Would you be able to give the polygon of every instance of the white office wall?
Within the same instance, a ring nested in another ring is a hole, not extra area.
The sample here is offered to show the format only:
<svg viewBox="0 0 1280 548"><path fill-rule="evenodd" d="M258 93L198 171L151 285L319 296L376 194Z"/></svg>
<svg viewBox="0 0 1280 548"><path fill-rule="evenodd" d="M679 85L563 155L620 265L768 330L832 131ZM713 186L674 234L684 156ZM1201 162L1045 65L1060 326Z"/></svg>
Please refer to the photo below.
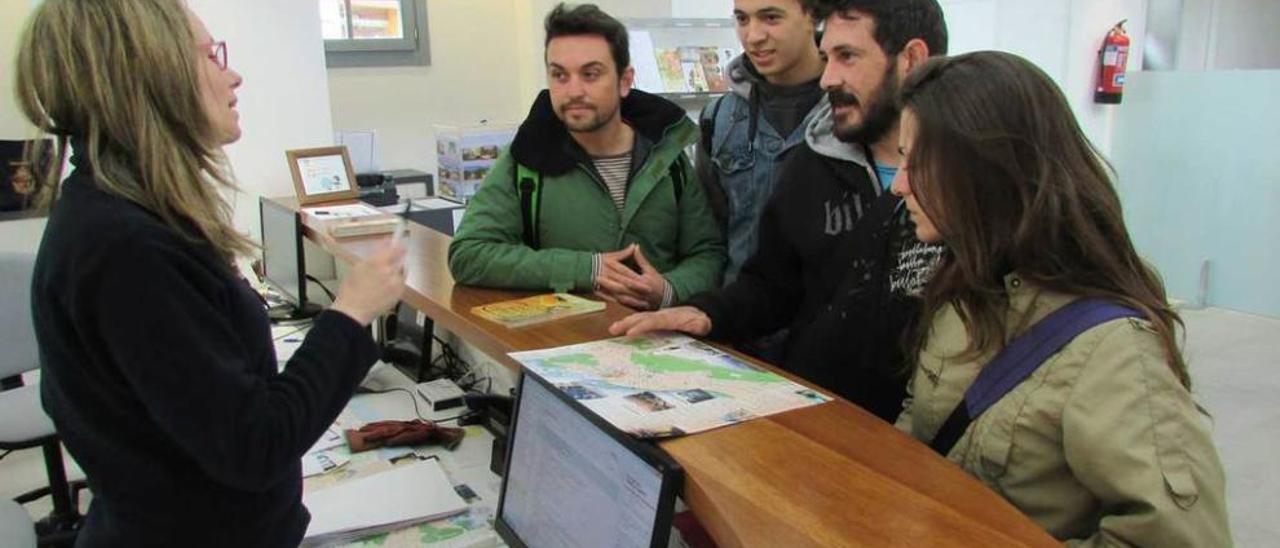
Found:
<svg viewBox="0 0 1280 548"><path fill-rule="evenodd" d="M235 198L235 222L240 231L258 235L258 197L293 195L292 181L284 150L328 145L332 143L333 126L331 121L329 88L324 62L318 2L296 0L187 0L189 7L202 18L215 39L228 41L229 65L243 76L244 82L238 92L242 139L225 148L243 192Z"/></svg>
<svg viewBox="0 0 1280 548"><path fill-rule="evenodd" d="M257 196L280 196L294 193L284 153L286 149L327 145L332 141L328 86L324 63L317 2L290 0L187 0L188 6L202 18L215 37L228 42L230 65L246 79L238 93L243 137L226 149L243 192L234 198L236 226L243 232L258 235ZM0 0L0 58L4 62L0 84L0 102L4 102L0 119L0 138L30 138L33 130L21 120L12 104L12 59L16 33L34 3L29 0ZM43 227L43 221L0 222L0 249L34 248Z"/></svg>
<svg viewBox="0 0 1280 548"><path fill-rule="evenodd" d="M14 84L15 56L20 32L34 4L31 0L0 0L0 139L15 140L29 139L35 136L35 130L19 112L13 90ZM35 252L45 225L44 218L0 221L0 252Z"/></svg>
<svg viewBox="0 0 1280 548"><path fill-rule="evenodd" d="M14 64L19 36L32 7L32 0L0 0L0 139L19 140L31 138L34 133L34 129L19 112L13 91L14 83Z"/></svg>
<svg viewBox="0 0 1280 548"><path fill-rule="evenodd" d="M522 47L520 54L522 70L522 95L527 97L526 103L531 102L538 92L546 87L545 78L545 50L544 46L545 34L543 27L545 17L560 0L528 0L524 2L516 1L526 5L521 11L522 20L518 21ZM673 0L663 0L639 2L631 0L600 0L595 3L603 10L617 18L666 18L673 17ZM708 3L722 3L726 0L708 0ZM688 13L689 10L681 8L682 13ZM728 11L723 16L728 17ZM682 3L676 0L676 4Z"/></svg>
<svg viewBox="0 0 1280 548"><path fill-rule="evenodd" d="M1086 134L1107 155L1111 149L1115 107L1095 104L1092 100L1096 74L1096 54L1108 30L1121 19L1129 19L1126 28L1133 44L1127 66L1130 71L1139 70L1142 60L1141 47L1145 26L1147 0L940 0L948 23L952 54L984 49L1002 50L1018 54L1037 64L1062 88Z"/></svg>
<svg viewBox="0 0 1280 548"><path fill-rule="evenodd" d="M1172 297L1193 303L1201 295L1201 265L1207 260L1209 265L1205 299L1208 305L1280 317L1280 287L1274 282L1280 265L1275 242L1280 239L1280 164L1274 159L1280 137L1280 70L1224 71L1152 71L1135 74L1117 122L1115 165L1121 179L1118 186L1125 208L1126 220L1140 253L1159 270Z"/></svg>
<svg viewBox="0 0 1280 548"><path fill-rule="evenodd" d="M0 221L0 252L21 252L36 253L46 224L46 218L36 218Z"/></svg>
<svg viewBox="0 0 1280 548"><path fill-rule="evenodd" d="M328 69L332 116L336 130L376 130L381 169L416 168L435 173L434 125L471 126L485 120L494 124L516 123L521 119L528 106L520 95L520 70L518 66L516 4L524 4L526 0L446 0L430 2L426 9L432 61L430 66L349 68Z"/></svg>
<svg viewBox="0 0 1280 548"><path fill-rule="evenodd" d="M1112 105L1102 105L1093 102L1097 71L1097 52L1109 29L1117 22L1127 19L1126 28L1132 44L1127 65L1130 71L1139 71L1142 65L1142 46L1145 36L1146 0L1071 0L1072 10L1067 36L1067 53L1064 91L1085 132L1104 155L1111 157L1115 120L1119 107Z"/></svg>
<svg viewBox="0 0 1280 548"><path fill-rule="evenodd" d="M492 124L517 124L524 118L536 94L545 87L542 19L560 0L432 0L428 5L428 21L433 63L425 67L337 68L328 70L335 130L377 130L382 169L413 167L435 174L436 166L433 125L474 125L485 119ZM625 0L597 0L599 7L617 17L672 17L672 0L643 1ZM726 17L732 0L718 0Z"/></svg>
<svg viewBox="0 0 1280 548"><path fill-rule="evenodd" d="M670 0L671 17L680 18L727 18L732 14L733 0Z"/></svg>
<svg viewBox="0 0 1280 548"><path fill-rule="evenodd" d="M987 48L1016 52L1038 64L1062 87L1087 135L1115 164L1128 223L1140 251L1162 273L1173 297L1191 302L1198 296L1201 261L1210 261L1208 304L1270 315L1280 314L1280 297L1265 276L1276 269L1264 246L1234 245L1242 237L1264 243L1275 239L1280 232L1276 219L1276 190L1280 172L1270 155L1277 141L1277 110L1271 85L1277 83L1275 71L1218 71L1199 74L1191 71L1276 66L1280 53L1280 2L1273 0L1184 0L1178 41L1177 72L1140 72L1148 0L941 0L948 18L954 53ZM1092 102L1097 50L1109 26L1124 18L1134 47L1127 65L1131 73L1125 100L1121 105L1099 105Z"/></svg>
<svg viewBox="0 0 1280 548"><path fill-rule="evenodd" d="M1280 68L1280 5L1279 0L1184 0L1178 44L1177 69L1184 70L1274 69Z"/></svg>

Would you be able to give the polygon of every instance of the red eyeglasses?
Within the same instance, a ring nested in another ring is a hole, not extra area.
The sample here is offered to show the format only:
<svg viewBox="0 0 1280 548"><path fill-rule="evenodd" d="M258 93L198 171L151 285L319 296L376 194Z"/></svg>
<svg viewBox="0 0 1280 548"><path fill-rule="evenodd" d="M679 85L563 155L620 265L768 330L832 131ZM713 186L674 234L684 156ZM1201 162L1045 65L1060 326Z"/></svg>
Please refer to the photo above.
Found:
<svg viewBox="0 0 1280 548"><path fill-rule="evenodd" d="M208 54L208 58L216 63L220 69L224 71L228 69L228 65L227 46L225 41L216 41L209 44L210 49Z"/></svg>

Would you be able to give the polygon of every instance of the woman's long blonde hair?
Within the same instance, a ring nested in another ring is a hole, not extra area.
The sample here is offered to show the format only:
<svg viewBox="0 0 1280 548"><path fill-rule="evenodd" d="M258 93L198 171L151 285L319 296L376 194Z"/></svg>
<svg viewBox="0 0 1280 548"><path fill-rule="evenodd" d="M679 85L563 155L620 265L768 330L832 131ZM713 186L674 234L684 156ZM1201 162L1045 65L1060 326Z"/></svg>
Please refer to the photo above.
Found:
<svg viewBox="0 0 1280 548"><path fill-rule="evenodd" d="M89 160L95 184L104 191L125 198L156 214L170 227L192 241L206 243L228 260L253 251L254 243L233 228L231 206L219 191L236 189L213 125L202 106L195 40L185 5L179 0L47 0L37 7L20 39L15 90L23 114L41 131L56 136L56 154L47 154L45 141L38 141L27 153L42 180L42 203L48 208L56 201L69 139L86 149L76 152Z"/></svg>

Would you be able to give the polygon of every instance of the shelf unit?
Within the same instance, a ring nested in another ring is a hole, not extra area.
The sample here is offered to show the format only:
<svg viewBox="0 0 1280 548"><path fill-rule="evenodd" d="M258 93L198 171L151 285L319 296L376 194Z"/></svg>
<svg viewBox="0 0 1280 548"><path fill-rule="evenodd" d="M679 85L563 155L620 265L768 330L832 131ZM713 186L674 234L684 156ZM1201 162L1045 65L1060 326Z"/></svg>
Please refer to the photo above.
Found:
<svg viewBox="0 0 1280 548"><path fill-rule="evenodd" d="M626 18L621 21L629 29L631 62L636 71L636 88L665 97L693 112L700 110L702 106L725 93L727 88L726 66L731 59L741 54L741 46L735 30L735 23L732 19L666 18Z"/></svg>

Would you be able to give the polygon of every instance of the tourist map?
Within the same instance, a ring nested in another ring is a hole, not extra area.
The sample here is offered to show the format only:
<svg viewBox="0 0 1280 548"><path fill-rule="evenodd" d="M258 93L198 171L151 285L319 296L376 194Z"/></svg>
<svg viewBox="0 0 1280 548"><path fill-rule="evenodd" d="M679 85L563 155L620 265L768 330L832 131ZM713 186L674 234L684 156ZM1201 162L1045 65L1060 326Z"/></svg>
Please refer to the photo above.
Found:
<svg viewBox="0 0 1280 548"><path fill-rule="evenodd" d="M511 357L621 430L643 438L679 436L829 401L828 397L690 337L670 334L611 339L543 350L512 353Z"/></svg>

